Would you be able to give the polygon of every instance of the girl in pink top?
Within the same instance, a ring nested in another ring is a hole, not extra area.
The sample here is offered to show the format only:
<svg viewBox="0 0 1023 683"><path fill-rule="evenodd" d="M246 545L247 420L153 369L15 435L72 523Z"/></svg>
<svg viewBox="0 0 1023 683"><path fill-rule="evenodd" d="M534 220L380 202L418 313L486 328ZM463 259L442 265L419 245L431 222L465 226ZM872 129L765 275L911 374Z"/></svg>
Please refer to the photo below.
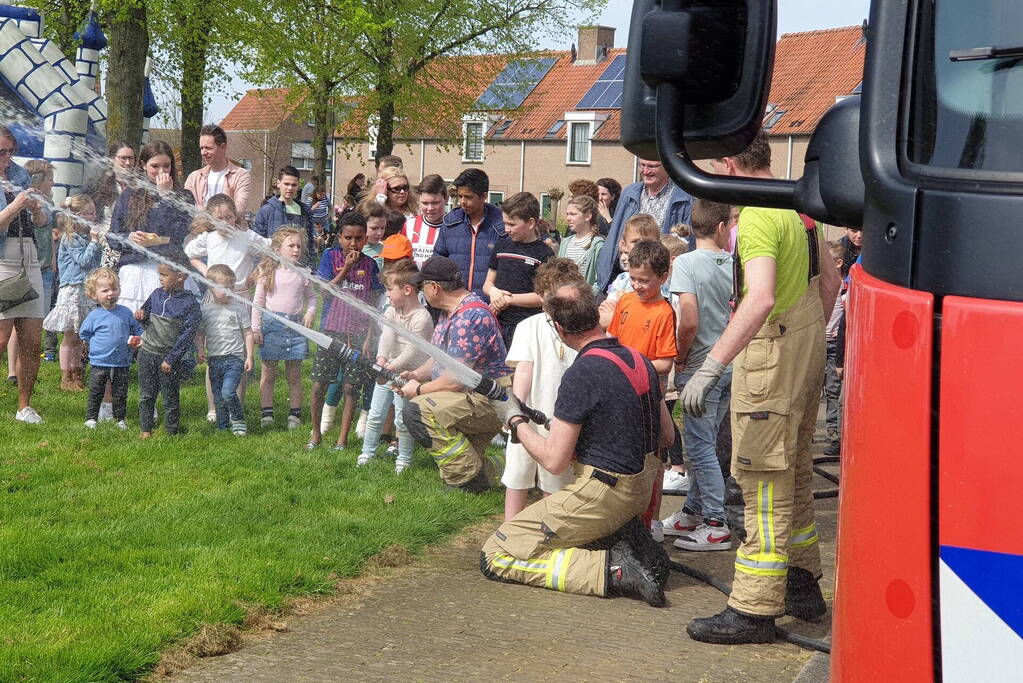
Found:
<svg viewBox="0 0 1023 683"><path fill-rule="evenodd" d="M285 361L285 373L289 388L289 401L288 430L300 427L303 398L301 383L301 365L308 353L307 340L272 316L263 316L260 308L252 308L252 329L255 343L260 346L261 371L260 394L263 428L273 424L273 395L279 361ZM267 255L257 268L254 303L293 321L301 321L304 326L311 327L314 320L317 298L311 282L292 269L279 265L277 261ZM292 263L304 263L307 238L304 228L293 226L283 226L273 234L271 248L283 259Z"/></svg>

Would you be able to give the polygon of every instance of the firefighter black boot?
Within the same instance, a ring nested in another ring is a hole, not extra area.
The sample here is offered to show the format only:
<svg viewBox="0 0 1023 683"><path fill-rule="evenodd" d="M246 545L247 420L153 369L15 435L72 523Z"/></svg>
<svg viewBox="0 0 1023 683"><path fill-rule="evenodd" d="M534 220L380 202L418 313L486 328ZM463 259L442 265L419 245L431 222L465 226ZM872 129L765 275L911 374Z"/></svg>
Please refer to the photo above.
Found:
<svg viewBox="0 0 1023 683"><path fill-rule="evenodd" d="M748 615L727 607L724 611L712 617L694 619L687 626L686 631L692 639L701 642L730 645L754 643L772 643L775 638L774 618Z"/></svg>
<svg viewBox="0 0 1023 683"><path fill-rule="evenodd" d="M619 540L608 552L607 595L628 597L642 600L655 607L665 607L667 602L660 584L653 572L642 563L625 540Z"/></svg>
<svg viewBox="0 0 1023 683"><path fill-rule="evenodd" d="M804 569L796 567L790 567L788 571L785 599L785 614L789 615L808 622L818 623L827 611L827 607L818 582L810 572Z"/></svg>

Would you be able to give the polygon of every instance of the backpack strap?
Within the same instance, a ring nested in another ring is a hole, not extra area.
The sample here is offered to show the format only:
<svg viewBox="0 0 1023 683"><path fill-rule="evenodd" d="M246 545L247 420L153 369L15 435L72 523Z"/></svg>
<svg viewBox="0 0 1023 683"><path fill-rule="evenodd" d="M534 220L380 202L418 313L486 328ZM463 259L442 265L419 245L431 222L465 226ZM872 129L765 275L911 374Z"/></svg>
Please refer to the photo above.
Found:
<svg viewBox="0 0 1023 683"><path fill-rule="evenodd" d="M633 367L629 367L619 356L606 349L600 348L595 348L585 351L584 355L595 355L610 361L620 370L630 383L637 396L641 397L647 394L650 389L649 375L643 362L641 354L628 347L623 347L632 354Z"/></svg>

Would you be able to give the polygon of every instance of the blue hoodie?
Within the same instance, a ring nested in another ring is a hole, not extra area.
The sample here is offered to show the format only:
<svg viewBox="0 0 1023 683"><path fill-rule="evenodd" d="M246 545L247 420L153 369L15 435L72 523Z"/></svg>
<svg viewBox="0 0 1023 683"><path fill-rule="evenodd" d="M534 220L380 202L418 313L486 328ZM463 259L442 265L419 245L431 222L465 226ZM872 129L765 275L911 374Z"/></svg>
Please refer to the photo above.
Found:
<svg viewBox="0 0 1023 683"><path fill-rule="evenodd" d="M434 246L434 255L449 257L458 267L462 274L466 288L486 298L483 294L483 286L486 280L490 259L498 239L505 235L502 212L499 208L487 202L484 206L484 217L478 231L472 230L468 217L461 208L457 208L445 216Z"/></svg>

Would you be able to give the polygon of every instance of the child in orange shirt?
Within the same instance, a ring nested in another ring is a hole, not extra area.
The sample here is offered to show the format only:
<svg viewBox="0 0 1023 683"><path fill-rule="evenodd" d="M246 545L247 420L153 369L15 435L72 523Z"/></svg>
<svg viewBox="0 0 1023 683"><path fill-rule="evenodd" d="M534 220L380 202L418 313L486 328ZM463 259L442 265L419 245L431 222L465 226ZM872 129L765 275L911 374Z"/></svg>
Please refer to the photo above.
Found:
<svg viewBox="0 0 1023 683"><path fill-rule="evenodd" d="M667 385L667 379L677 353L675 312L669 302L662 296L661 289L668 279L671 262L669 250L658 241L644 240L635 244L628 256L629 274L634 291L623 294L616 304L614 314L607 331L625 345L638 351L650 360L658 374L663 391ZM653 487L650 504L642 518L657 542L663 541L663 529L659 519L661 492L663 478L658 476Z"/></svg>

